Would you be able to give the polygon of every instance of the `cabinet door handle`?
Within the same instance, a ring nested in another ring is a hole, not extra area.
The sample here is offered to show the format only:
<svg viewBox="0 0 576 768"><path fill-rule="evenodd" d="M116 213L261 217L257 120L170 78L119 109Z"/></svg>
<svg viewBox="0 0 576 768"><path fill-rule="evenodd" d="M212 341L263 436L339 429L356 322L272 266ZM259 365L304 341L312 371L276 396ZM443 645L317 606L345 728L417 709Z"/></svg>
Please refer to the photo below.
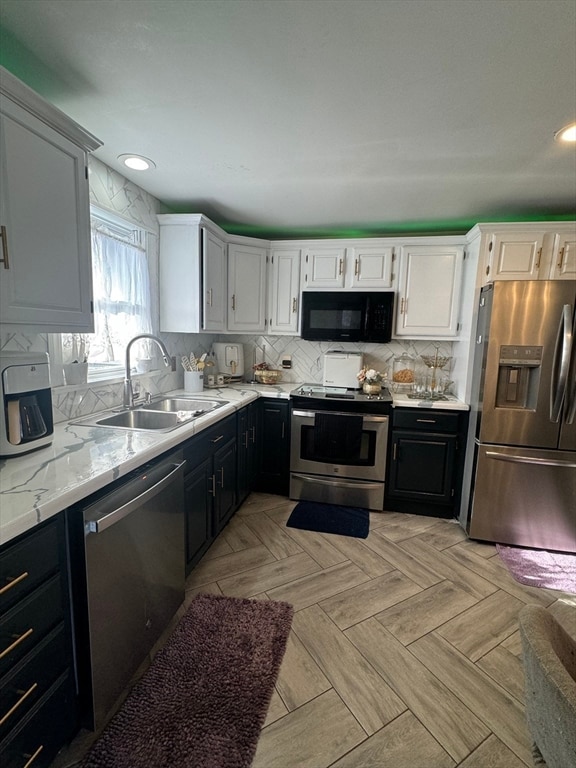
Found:
<svg viewBox="0 0 576 768"><path fill-rule="evenodd" d="M28 572L24 572L15 578L7 577L7 582L0 590L0 596L5 594L7 592L12 588L29 576Z"/></svg>
<svg viewBox="0 0 576 768"><path fill-rule="evenodd" d="M211 307L213 306L213 289L209 288L207 292L207 305Z"/></svg>
<svg viewBox="0 0 576 768"><path fill-rule="evenodd" d="M397 443L394 443L393 446L393 461L396 461L397 459Z"/></svg>
<svg viewBox="0 0 576 768"><path fill-rule="evenodd" d="M221 488L224 488L224 469L222 466L219 471L220 471L221 476L220 485Z"/></svg>
<svg viewBox="0 0 576 768"><path fill-rule="evenodd" d="M339 261L339 269L338 274L341 275L342 275L343 271L343 261L342 257Z"/></svg>
<svg viewBox="0 0 576 768"><path fill-rule="evenodd" d="M210 476L211 485L211 489L209 489L209 493L213 496L215 497L216 493L215 482L215 473Z"/></svg>
<svg viewBox="0 0 576 768"><path fill-rule="evenodd" d="M406 302L405 298L401 298L400 314L404 314L405 308L405 304Z"/></svg>
<svg viewBox="0 0 576 768"><path fill-rule="evenodd" d="M559 252L559 260L557 264L557 268L560 269L562 268L563 261L565 249L566 248L562 247Z"/></svg>
<svg viewBox="0 0 576 768"><path fill-rule="evenodd" d="M1 652L0 653L0 659L4 658L22 642L27 638L33 633L33 628L29 628L28 630L21 635L12 635L15 639L13 643Z"/></svg>
<svg viewBox="0 0 576 768"><path fill-rule="evenodd" d="M359 274L359 260L357 259L355 259L355 263L354 272L355 276L358 276Z"/></svg>
<svg viewBox="0 0 576 768"><path fill-rule="evenodd" d="M220 435L210 441L213 443L216 443L223 439L224 435Z"/></svg>
<svg viewBox="0 0 576 768"><path fill-rule="evenodd" d="M235 294L233 294L231 300L231 306L233 311L235 311L236 307L236 303Z"/></svg>
<svg viewBox="0 0 576 768"><path fill-rule="evenodd" d="M34 683L27 691L16 691L21 696L18 700L0 719L0 727L4 724L16 710L33 692L38 686L38 683Z"/></svg>
<svg viewBox="0 0 576 768"><path fill-rule="evenodd" d="M243 446L246 450L248 447L248 441L249 443L248 436L248 430L246 430L243 434L244 442Z"/></svg>
<svg viewBox="0 0 576 768"><path fill-rule="evenodd" d="M256 441L256 431L255 426L252 426L251 429L252 434L251 439L252 443L255 443Z"/></svg>
<svg viewBox="0 0 576 768"><path fill-rule="evenodd" d="M0 237L2 241L2 256L0 259L0 263L4 264L4 269L9 270L9 264L8 245L6 228L3 224L0 227Z"/></svg>
<svg viewBox="0 0 576 768"><path fill-rule="evenodd" d="M285 424L283 421L282 425L281 434L281 439L284 439L285 437Z"/></svg>
<svg viewBox="0 0 576 768"><path fill-rule="evenodd" d="M537 258L535 266L536 270L540 268L541 257L542 253L542 248L540 248L537 253Z"/></svg>
<svg viewBox="0 0 576 768"><path fill-rule="evenodd" d="M297 312L297 300L295 296L292 301L292 312L295 313Z"/></svg>
<svg viewBox="0 0 576 768"><path fill-rule="evenodd" d="M25 754L24 757L29 758L25 764L24 764L23 768L30 768L30 767L43 750L43 745L40 745L36 751L32 754Z"/></svg>

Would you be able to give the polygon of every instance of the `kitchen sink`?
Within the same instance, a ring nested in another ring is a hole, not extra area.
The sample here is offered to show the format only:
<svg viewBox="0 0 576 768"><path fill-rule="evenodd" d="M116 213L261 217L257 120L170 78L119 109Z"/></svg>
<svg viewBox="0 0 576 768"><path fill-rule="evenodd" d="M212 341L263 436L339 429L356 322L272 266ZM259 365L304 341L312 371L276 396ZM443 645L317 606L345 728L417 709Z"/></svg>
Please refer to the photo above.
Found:
<svg viewBox="0 0 576 768"><path fill-rule="evenodd" d="M142 409L148 410L168 412L193 411L196 416L203 415L225 404L225 401L209 400L181 397L172 398L168 397L142 406Z"/></svg>
<svg viewBox="0 0 576 768"><path fill-rule="evenodd" d="M138 408L116 412L97 413L77 421L70 423L75 426L108 427L113 428L162 432L168 432L220 407L226 404L226 401L205 400L181 398L166 398Z"/></svg>

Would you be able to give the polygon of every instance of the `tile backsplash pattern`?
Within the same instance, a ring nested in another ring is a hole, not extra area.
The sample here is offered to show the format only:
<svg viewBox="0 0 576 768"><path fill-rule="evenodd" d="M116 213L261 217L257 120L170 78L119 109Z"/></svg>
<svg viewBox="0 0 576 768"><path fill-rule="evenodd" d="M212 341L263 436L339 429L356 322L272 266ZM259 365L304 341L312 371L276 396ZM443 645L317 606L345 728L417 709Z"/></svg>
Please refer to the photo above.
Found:
<svg viewBox="0 0 576 768"><path fill-rule="evenodd" d="M420 358L421 354L434 354L438 345L440 356L452 356L452 342L442 341L394 340L387 344L360 343L313 342L290 336L253 336L245 335L232 337L223 335L214 340L239 342L244 345L245 365L245 379L250 377L253 364L265 361L273 368L277 368L282 370L282 382L321 383L323 375L323 354L332 349L341 349L345 351L361 351L364 355L364 361L367 366L392 376L392 364L394 357L406 353L414 357L417 373L423 373L427 370ZM283 355L291 355L292 363L291 369L281 369L281 363ZM449 363L444 370L447 376L451 373Z"/></svg>

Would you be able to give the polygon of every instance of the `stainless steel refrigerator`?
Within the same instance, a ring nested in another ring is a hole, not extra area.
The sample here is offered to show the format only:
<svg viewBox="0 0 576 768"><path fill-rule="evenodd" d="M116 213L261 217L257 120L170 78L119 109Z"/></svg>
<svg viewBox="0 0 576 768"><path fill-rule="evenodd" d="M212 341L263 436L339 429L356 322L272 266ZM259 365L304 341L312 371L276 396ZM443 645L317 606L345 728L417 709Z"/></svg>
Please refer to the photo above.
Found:
<svg viewBox="0 0 576 768"><path fill-rule="evenodd" d="M575 317L576 287L574 281L499 281L481 290L475 348L473 385L460 522L472 539L576 553L576 366Z"/></svg>

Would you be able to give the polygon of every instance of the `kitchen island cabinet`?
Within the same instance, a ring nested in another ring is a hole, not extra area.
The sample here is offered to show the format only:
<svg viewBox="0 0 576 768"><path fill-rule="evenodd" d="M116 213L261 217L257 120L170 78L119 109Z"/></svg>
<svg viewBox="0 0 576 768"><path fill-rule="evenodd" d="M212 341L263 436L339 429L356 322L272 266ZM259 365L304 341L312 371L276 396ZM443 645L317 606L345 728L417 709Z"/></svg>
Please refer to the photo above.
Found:
<svg viewBox="0 0 576 768"><path fill-rule="evenodd" d="M36 332L92 332L94 328L92 297L92 280L87 153L102 145L98 140L41 98L2 67L0 81L0 131L2 146L0 193L1 254L0 259L0 319L6 330ZM33 183L30 183L30 169L33 169Z"/></svg>
<svg viewBox="0 0 576 768"><path fill-rule="evenodd" d="M77 731L78 715L69 602L68 577L64 516L60 514L31 532L24 534L0 551L0 635L2 645L0 649L0 763L4 766L49 766L57 752Z"/></svg>
<svg viewBox="0 0 576 768"><path fill-rule="evenodd" d="M454 517L458 513L460 497L468 413L464 411L445 411L420 408L394 408L392 414L392 427L390 435L389 465L386 487L385 510L444 517Z"/></svg>

